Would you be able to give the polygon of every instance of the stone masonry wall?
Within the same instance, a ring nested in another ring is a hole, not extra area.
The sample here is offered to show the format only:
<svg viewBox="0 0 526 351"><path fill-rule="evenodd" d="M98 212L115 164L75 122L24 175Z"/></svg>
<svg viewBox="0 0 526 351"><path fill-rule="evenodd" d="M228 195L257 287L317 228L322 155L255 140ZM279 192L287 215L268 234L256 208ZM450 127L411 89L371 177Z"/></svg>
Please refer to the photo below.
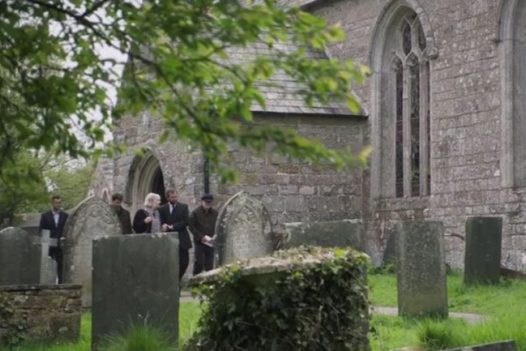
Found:
<svg viewBox="0 0 526 351"><path fill-rule="evenodd" d="M259 156L252 152L233 148L228 156L240 175L238 184L217 187L217 193L224 197L228 197L242 190L260 199L270 212L273 224L289 222L334 220L354 218L361 218L363 205L362 196L363 169L348 170L340 172L322 165L310 166L306 163L278 155L268 155ZM326 146L337 149L348 147L357 153L366 143L366 120L361 117L344 116L340 117L322 116L258 115L256 119L257 123L268 123L273 126L294 129L304 136L321 141Z"/></svg>
<svg viewBox="0 0 526 351"><path fill-rule="evenodd" d="M48 286L40 285L36 286L22 285L20 286L0 286L0 344L7 344L19 340L40 342L45 341L77 341L80 334L81 304L81 285L52 285Z"/></svg>
<svg viewBox="0 0 526 351"><path fill-rule="evenodd" d="M464 226L467 216L494 215L503 216L504 227L502 263L511 268L526 269L526 214L522 206L525 189L502 188L500 158L503 143L501 131L501 92L499 46L497 40L501 1L489 0L466 1L462 0L408 0L404 3L414 8L422 22L423 14L429 21L427 25L438 49L438 56L431 60L431 158L432 196L423 198L387 199L373 199L370 203L368 234L370 240L374 242L377 261L395 221L408 218L424 218L443 221L445 225L447 261L454 266L460 267L463 261L464 241L458 236L464 236ZM382 12L392 1L348 0L320 2L310 10L333 23L340 22L347 34L346 42L330 48L331 55L343 58L351 57L364 64L368 64L371 42L376 24ZM367 109L372 95L370 80L357 91ZM370 121L381 117L370 115Z"/></svg>
<svg viewBox="0 0 526 351"><path fill-rule="evenodd" d="M361 217L363 205L362 200L362 170L356 170L339 172L322 166L312 166L277 155L269 155L259 156L252 152L232 146L225 160L230 160L229 165L239 171L239 182L233 185L223 185L211 174L211 190L217 197L216 204L219 206L237 192L243 190L262 200L270 212L274 224L295 221L304 221L355 218ZM180 201L189 204L191 210L199 204L199 198L203 191L203 162L201 154L186 143L169 143L158 146L155 137L160 129L159 122L144 116L122 120L120 127L115 134L117 138L137 147L147 147L160 162L166 187L173 187L177 189ZM366 120L361 117L344 116L340 117L322 116L268 115L256 115L256 121L299 131L303 135L317 139L329 146L337 148L349 147L358 152L366 142ZM134 157L133 148L128 153L115 160L114 191L125 193L126 186ZM144 119L150 119L150 131L146 131L140 129L148 124Z"/></svg>
<svg viewBox="0 0 526 351"><path fill-rule="evenodd" d="M500 163L505 141L501 129L501 76L502 64L498 36L501 1L489 0L406 0L395 2L411 7L417 12L428 37L433 37L437 55L430 60L431 146L431 196L419 198L369 198L369 173L375 170L340 175L325 169L309 168L276 156L256 157L234 149L232 154L242 174L240 184L229 187L214 186L212 190L224 198L242 188L259 197L271 208L274 222L322 220L363 217L368 239L369 252L378 263L391 231L397 220L419 218L443 221L445 226L447 263L460 268L463 263L465 220L470 216L503 216L503 246L502 263L510 268L526 269L526 211L522 206L526 193L526 188L505 187ZM330 48L330 56L353 59L368 65L372 40L377 23L391 0L325 0L315 2L307 9L325 18L331 23L340 23L348 36L345 41ZM156 149L165 175L165 182L180 189L182 201L195 204L202 187L202 158L185 144L168 144ZM290 116L285 117L267 116L261 117L272 123L291 124L305 133L329 141L338 140L339 145L363 144L369 140L368 130L372 122L381 116L370 115L367 120ZM160 127L149 120L146 115L135 119L122 120L115 137L132 145L153 145ZM130 154L115 160L114 190L123 191L134 155ZM364 85L354 89L361 99L365 111L370 111L374 96L370 78Z"/></svg>

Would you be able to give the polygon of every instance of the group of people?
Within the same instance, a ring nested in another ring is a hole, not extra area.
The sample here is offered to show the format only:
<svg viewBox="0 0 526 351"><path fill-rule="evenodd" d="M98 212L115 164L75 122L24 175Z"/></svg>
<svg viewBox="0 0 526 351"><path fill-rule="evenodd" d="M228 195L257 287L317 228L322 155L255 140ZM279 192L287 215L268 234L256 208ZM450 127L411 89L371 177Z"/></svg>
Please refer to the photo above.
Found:
<svg viewBox="0 0 526 351"><path fill-rule="evenodd" d="M194 275L213 269L214 255L215 224L219 212L213 208L214 198L212 194L204 194L201 198L200 206L190 213L188 205L178 201L176 190L170 189L166 193L167 203L161 206L161 196L155 193L146 194L143 207L136 212L132 222L129 211L122 207L123 198L122 194L113 194L111 205L121 224L122 234L133 234L168 232L174 232L178 234L179 244L179 279L183 277L189 265L189 250L193 247L188 228L192 234L195 247L195 261L193 271ZM60 246L60 241L68 214L62 210L62 198L56 195L51 198L52 209L42 214L40 222L40 230L46 229L50 231L50 238L57 240L57 246L50 246L49 256L55 260L57 264L58 284L62 283L63 279L62 269L63 263L62 250Z"/></svg>

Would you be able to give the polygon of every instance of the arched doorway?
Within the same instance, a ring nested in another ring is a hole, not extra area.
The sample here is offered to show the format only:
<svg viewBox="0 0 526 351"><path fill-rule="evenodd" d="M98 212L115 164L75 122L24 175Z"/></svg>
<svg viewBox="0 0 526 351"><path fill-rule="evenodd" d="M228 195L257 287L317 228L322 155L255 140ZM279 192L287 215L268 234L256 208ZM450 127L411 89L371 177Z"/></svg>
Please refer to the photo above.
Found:
<svg viewBox="0 0 526 351"><path fill-rule="evenodd" d="M146 195L151 192L158 193L161 197L161 203L165 203L165 189L163 173L158 158L149 153L141 157L137 156L132 163L129 173L126 189L126 198L133 212L142 207Z"/></svg>

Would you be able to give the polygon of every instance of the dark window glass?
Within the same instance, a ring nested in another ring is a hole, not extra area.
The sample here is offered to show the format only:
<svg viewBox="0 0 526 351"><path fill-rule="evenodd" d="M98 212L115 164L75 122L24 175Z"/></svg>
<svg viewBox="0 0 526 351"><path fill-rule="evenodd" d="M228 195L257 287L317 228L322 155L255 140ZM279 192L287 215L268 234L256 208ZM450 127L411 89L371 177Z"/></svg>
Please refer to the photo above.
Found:
<svg viewBox="0 0 526 351"><path fill-rule="evenodd" d="M411 51L412 47L411 28L411 27L407 21L403 21L402 32L402 47L404 54L408 55Z"/></svg>
<svg viewBox="0 0 526 351"><path fill-rule="evenodd" d="M427 186L427 195L431 195L431 151L430 153L431 147L431 140L430 136L431 132L430 123L431 123L430 116L430 81L428 77L425 83L427 86L426 93L427 109L425 117L426 119L426 135L427 144L426 142L427 147L425 151L426 151L427 155L427 168L426 166L427 172L426 178ZM426 62L425 65L427 74L429 74L430 70L429 66L429 62Z"/></svg>
<svg viewBox="0 0 526 351"><path fill-rule="evenodd" d="M396 159L395 163L396 173L396 197L403 197L403 181L404 177L403 170L403 68L400 60L396 59L394 68L395 72L396 100L396 142L395 147Z"/></svg>
<svg viewBox="0 0 526 351"><path fill-rule="evenodd" d="M420 196L420 73L418 61L416 57L412 57L409 62L410 66L410 109L411 113L410 117L411 139L411 196Z"/></svg>

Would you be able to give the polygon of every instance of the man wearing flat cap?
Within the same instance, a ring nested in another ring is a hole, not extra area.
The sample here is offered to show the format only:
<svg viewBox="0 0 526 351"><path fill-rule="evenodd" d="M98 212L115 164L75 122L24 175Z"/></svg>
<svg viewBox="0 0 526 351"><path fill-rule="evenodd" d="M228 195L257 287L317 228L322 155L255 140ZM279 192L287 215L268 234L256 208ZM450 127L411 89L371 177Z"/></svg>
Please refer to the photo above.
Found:
<svg viewBox="0 0 526 351"><path fill-rule="evenodd" d="M208 271L213 269L214 257L214 249L213 244L215 237L215 226L218 215L218 211L212 207L214 198L212 194L204 194L201 198L201 205L190 214L189 227L193 235L195 246L195 260L193 274L196 275L202 272L203 270Z"/></svg>

